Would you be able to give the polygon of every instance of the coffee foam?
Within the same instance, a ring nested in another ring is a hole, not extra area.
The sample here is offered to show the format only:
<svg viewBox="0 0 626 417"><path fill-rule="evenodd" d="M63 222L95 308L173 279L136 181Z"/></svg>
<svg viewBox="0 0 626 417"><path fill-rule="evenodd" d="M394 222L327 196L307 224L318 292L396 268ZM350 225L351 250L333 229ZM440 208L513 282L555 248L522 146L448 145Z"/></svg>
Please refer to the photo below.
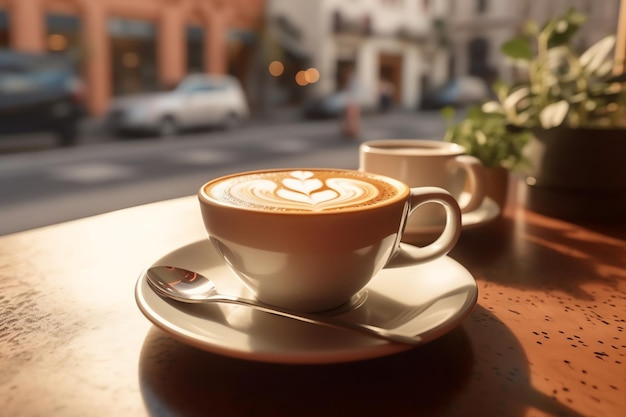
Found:
<svg viewBox="0 0 626 417"><path fill-rule="evenodd" d="M338 210L372 206L394 198L402 192L401 185L386 181L379 177L354 171L324 170L305 170L289 171L260 172L228 177L209 184L203 190L211 199L223 204L255 210L279 212L313 212Z"/></svg>

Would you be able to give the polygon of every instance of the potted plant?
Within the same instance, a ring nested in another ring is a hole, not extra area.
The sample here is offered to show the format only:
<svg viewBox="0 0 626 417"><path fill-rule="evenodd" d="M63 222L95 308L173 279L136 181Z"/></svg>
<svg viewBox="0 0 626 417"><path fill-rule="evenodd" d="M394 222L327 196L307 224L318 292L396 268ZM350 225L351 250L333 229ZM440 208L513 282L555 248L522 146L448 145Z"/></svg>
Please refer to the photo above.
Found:
<svg viewBox="0 0 626 417"><path fill-rule="evenodd" d="M467 153L479 159L485 167L486 173L486 195L491 198L502 208L505 204L508 192L509 172L513 170L518 170L525 166L526 162L523 151L531 136L529 131L516 129L508 123L504 115L496 112L487 113L480 107L474 106L469 108L465 117L458 122L454 122L455 111L452 107L443 108L442 114L447 123L444 140L457 143L465 147Z"/></svg>
<svg viewBox="0 0 626 417"><path fill-rule="evenodd" d="M574 35L587 18L571 9L562 16L550 19L541 27L533 22L528 24L522 34L504 43L500 49L521 73L520 81L510 84L499 82L494 87L496 99L482 105L482 112L501 117L504 124L532 134L524 152L528 159L526 204L533 210L546 214L572 220L597 221L624 221L626 210L626 104L626 74L615 74L615 66L611 54L615 44L615 35L608 35L579 55L573 46Z"/></svg>

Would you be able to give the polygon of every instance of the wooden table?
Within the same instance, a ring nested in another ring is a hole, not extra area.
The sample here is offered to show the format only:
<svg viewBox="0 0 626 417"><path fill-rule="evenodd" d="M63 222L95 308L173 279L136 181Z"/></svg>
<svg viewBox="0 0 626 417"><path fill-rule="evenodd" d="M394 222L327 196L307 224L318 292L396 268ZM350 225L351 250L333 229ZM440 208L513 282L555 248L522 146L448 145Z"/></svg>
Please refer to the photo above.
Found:
<svg viewBox="0 0 626 417"><path fill-rule="evenodd" d="M431 343L403 353L367 361L318 366L266 364L224 357L186 346L150 324L136 306L132 289L142 269L165 253L204 237L195 197L160 202L34 230L0 237L0 416L140 416L145 415L290 416L623 416L626 408L626 225L588 226L575 225L533 213L516 204L514 194L503 218L477 229L465 231L451 255L473 274L479 285L479 303L460 327Z"/></svg>

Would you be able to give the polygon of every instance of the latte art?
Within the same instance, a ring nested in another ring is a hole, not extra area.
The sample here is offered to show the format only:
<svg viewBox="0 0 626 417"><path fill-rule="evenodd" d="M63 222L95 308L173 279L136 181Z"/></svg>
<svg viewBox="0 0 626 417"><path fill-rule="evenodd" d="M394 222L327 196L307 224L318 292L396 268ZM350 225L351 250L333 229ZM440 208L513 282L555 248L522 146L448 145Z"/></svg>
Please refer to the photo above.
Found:
<svg viewBox="0 0 626 417"><path fill-rule="evenodd" d="M260 173L253 173L240 176L234 176L208 186L205 191L211 198L220 202L252 209L275 211L320 211L372 205L387 200L401 193L397 187L376 177L348 171L318 170L305 171L279 171Z"/></svg>

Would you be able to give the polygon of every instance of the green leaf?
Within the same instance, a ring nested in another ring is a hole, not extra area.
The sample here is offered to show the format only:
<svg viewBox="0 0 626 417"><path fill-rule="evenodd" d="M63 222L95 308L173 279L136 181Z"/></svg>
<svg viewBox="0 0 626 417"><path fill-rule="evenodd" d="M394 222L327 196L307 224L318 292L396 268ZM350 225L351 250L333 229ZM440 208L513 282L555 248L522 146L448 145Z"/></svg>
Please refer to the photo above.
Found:
<svg viewBox="0 0 626 417"><path fill-rule="evenodd" d="M552 48L560 46L569 44L578 31L580 25L575 23L567 23L563 30L559 31L555 30L550 33L548 37L548 48Z"/></svg>
<svg viewBox="0 0 626 417"><path fill-rule="evenodd" d="M529 37L536 36L539 32L539 26L536 21L532 20L529 20L531 21L526 22L523 27L522 32L524 35Z"/></svg>
<svg viewBox="0 0 626 417"><path fill-rule="evenodd" d="M502 106L499 102L493 101L489 101L482 104L481 110L485 113L492 113L503 114L504 112Z"/></svg>
<svg viewBox="0 0 626 417"><path fill-rule="evenodd" d="M487 137L483 131L479 130L476 133L476 140L479 145L483 145L487 144Z"/></svg>
<svg viewBox="0 0 626 417"><path fill-rule="evenodd" d="M480 107L476 106L472 106L468 108L467 113L467 118L470 119L475 119L473 120L481 119L484 115Z"/></svg>
<svg viewBox="0 0 626 417"><path fill-rule="evenodd" d="M518 102L530 95L530 89L526 87L523 87L518 89L513 92L506 98L502 104L505 110L508 110L514 108Z"/></svg>
<svg viewBox="0 0 626 417"><path fill-rule="evenodd" d="M567 18L571 24L573 24L579 26L583 25L587 20L587 15L576 11L573 7L570 7L569 11L567 13Z"/></svg>
<svg viewBox="0 0 626 417"><path fill-rule="evenodd" d="M508 85L503 80L499 79L492 84L492 91L496 93L502 88L508 88Z"/></svg>
<svg viewBox="0 0 626 417"><path fill-rule="evenodd" d="M543 128L547 129L561 125L565 119L569 110L569 104L566 100L561 100L561 101L547 105L541 112L539 116L540 118L541 125Z"/></svg>
<svg viewBox="0 0 626 417"><path fill-rule="evenodd" d="M529 39L521 36L512 39L502 44L501 48L501 52L505 55L511 58L516 59L528 60L532 59L533 55L532 46Z"/></svg>
<svg viewBox="0 0 626 417"><path fill-rule="evenodd" d="M567 29L562 32L552 32L548 39L548 48L552 48L568 44L571 40L578 30L578 26L568 25Z"/></svg>
<svg viewBox="0 0 626 417"><path fill-rule="evenodd" d="M567 13L561 18L550 20L545 26L544 30L549 30L548 37L548 48L551 48L569 44L571 40L576 34L581 25L585 23L587 19L586 15L575 11L574 7L570 7Z"/></svg>
<svg viewBox="0 0 626 417"><path fill-rule="evenodd" d="M549 49L547 53L546 63L550 71L554 73L558 72L560 69L564 68L570 54L570 49L565 46L560 46Z"/></svg>
<svg viewBox="0 0 626 417"><path fill-rule="evenodd" d="M585 51L580 57L580 64L584 67L586 71L592 74L596 72L606 61L607 57L612 50L615 43L615 35L610 35L597 42Z"/></svg>
<svg viewBox="0 0 626 417"><path fill-rule="evenodd" d="M607 60L596 70L595 75L597 77L604 79L611 75L612 71L613 71L614 63L612 60Z"/></svg>
<svg viewBox="0 0 626 417"><path fill-rule="evenodd" d="M440 113L442 117L446 120L452 120L454 117L456 112L453 106L446 106L441 109Z"/></svg>

